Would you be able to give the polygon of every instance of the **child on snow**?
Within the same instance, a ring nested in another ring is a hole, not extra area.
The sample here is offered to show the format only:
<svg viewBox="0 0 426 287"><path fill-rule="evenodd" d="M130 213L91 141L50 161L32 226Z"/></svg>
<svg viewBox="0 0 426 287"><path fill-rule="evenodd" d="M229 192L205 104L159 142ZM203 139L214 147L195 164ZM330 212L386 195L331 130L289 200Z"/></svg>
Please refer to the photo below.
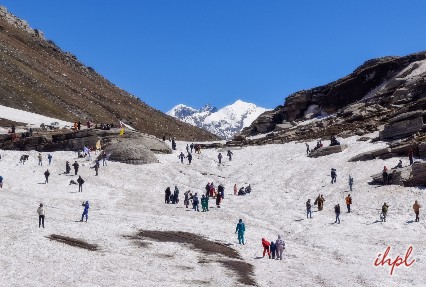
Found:
<svg viewBox="0 0 426 287"><path fill-rule="evenodd" d="M265 254L268 253L269 259L271 258L270 247L270 242L269 242L264 238L262 238L263 253L263 257L265 257Z"/></svg>
<svg viewBox="0 0 426 287"><path fill-rule="evenodd" d="M276 246L273 240L272 242L271 240L270 244L270 248L272 259L275 259L276 250Z"/></svg>

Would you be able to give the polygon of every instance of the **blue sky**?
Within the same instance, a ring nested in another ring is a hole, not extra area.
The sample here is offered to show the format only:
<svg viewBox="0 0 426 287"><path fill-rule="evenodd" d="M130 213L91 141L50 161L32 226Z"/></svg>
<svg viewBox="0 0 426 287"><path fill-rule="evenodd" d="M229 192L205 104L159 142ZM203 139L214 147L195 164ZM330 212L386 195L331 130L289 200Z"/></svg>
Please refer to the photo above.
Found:
<svg viewBox="0 0 426 287"><path fill-rule="evenodd" d="M118 86L137 96L153 107L165 112L177 104L182 103L198 108L207 103L220 108L240 99L268 108L283 104L285 97L296 91L311 88L328 83L348 74L368 59L391 55L400 56L426 50L426 36L424 38L426 1L417 0L405 1L360 0L354 1L329 0L325 1L305 0L290 1L218 0L129 0L125 1L87 0L60 1L55 0L1 0L0 4L7 7L14 14L28 21L30 25L43 31L47 39L52 40L65 51L73 52L83 64L91 67Z"/></svg>

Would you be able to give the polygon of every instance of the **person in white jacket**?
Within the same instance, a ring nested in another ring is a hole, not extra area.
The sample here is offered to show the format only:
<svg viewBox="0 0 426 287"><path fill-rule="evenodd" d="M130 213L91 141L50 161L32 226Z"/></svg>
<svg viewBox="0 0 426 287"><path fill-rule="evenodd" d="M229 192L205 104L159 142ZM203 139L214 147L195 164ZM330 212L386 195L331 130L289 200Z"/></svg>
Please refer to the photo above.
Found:
<svg viewBox="0 0 426 287"><path fill-rule="evenodd" d="M277 239L275 244L276 248L277 255L276 260L280 259L281 261L282 259L283 250L285 249L285 242L281 239L281 235L278 235L278 239Z"/></svg>
<svg viewBox="0 0 426 287"><path fill-rule="evenodd" d="M42 203L40 203L39 208L38 206L37 212L39 216L39 229L42 226L44 228L45 211Z"/></svg>

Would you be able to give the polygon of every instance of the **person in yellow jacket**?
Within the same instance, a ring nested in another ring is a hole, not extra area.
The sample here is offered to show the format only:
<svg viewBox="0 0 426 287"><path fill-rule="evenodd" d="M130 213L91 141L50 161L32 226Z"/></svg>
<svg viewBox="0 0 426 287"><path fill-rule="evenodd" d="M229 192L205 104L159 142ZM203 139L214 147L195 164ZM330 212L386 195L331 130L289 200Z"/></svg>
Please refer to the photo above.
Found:
<svg viewBox="0 0 426 287"><path fill-rule="evenodd" d="M347 207L348 213L350 213L350 206L352 203L352 199L349 193L348 195L345 199Z"/></svg>
<svg viewBox="0 0 426 287"><path fill-rule="evenodd" d="M418 202L417 200L416 200L413 206L413 209L416 215L416 217L415 222L419 222L419 208L421 207Z"/></svg>

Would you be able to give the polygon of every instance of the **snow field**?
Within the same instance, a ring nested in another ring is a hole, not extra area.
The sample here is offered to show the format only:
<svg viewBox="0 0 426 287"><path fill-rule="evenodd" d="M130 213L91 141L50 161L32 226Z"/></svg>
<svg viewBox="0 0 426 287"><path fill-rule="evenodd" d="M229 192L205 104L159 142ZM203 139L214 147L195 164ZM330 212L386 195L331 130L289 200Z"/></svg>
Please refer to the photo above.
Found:
<svg viewBox="0 0 426 287"><path fill-rule="evenodd" d="M356 142L357 137L340 140L350 147L341 153L315 159L305 157L305 143L292 143L251 147L235 150L232 162L225 157L219 167L217 160L218 150L202 150L201 155L194 154L192 165L181 164L177 156L188 144L178 141L178 150L170 155L158 155L159 163L139 166L111 162L105 167L101 166L97 178L91 163L76 158L76 154L71 152L54 152L52 166L47 167L47 153L43 153L44 167L37 166L37 152L1 151L0 173L4 178L4 186L1 191L3 214L0 224L4 232L0 239L1 286L156 286L160 283L165 286L239 286L233 273L217 263L199 263L200 259L210 259L204 255L183 245L145 240L149 245L143 248L124 236L134 235L140 230L180 230L202 235L212 240L230 244L241 253L242 258L255 266L255 278L260 286L426 286L422 272L425 268L425 230L421 208L420 223L408 223L415 218L411 207L416 199L422 204L424 200L423 189L392 186L369 186L370 175L381 171L384 164L391 168L397 164L397 159L349 163L347 159L362 152L384 147L384 143ZM215 208L214 200L209 201L209 213L195 212L183 207L183 193L187 190L203 194L206 183L212 181L217 187L221 182L225 187L225 198L220 209ZM379 253L383 253L387 246L391 246L390 257L403 256L410 245L414 248L411 258L417 261L409 268L398 267L390 277L390 267L375 267L373 263ZM261 239L276 240L278 234L282 234L286 244L283 261L260 258L262 250ZM99 245L101 251L88 251L46 239L49 234L65 235ZM78 185L69 185L69 181L78 177L63 174L66 159L72 164L77 159L81 164L79 173L85 180L82 193L78 193ZM309 197L313 202L320 192L325 197L324 210L319 213L314 206L313 219L306 219L305 203ZM176 184L180 190L180 204L164 204L164 190L168 185L173 189ZM246 246L238 245L235 227L240 217L246 224ZM39 229L36 209L41 201L46 207L46 228ZM239 186L252 184L253 192L246 196L233 196L233 185ZM379 209L384 201L390 205L387 223L379 223ZM82 203L85 199L90 201L89 221L81 224ZM344 199L348 193L354 198L351 213L347 215ZM338 202L341 206L341 224L334 224L335 217L333 208ZM337 184L331 185L329 175L331 167L337 168ZM348 174L354 176L354 191L348 192ZM30 154L30 160L24 165L18 163L21 154ZM51 173L48 184L43 184L46 167Z"/></svg>

